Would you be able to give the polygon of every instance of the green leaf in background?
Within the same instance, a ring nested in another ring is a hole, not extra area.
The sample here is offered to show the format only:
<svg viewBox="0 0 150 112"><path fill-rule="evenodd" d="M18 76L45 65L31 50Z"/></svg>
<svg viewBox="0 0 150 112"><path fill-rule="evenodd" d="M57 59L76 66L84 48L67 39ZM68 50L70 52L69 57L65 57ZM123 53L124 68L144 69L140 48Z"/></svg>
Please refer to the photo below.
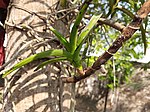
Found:
<svg viewBox="0 0 150 112"><path fill-rule="evenodd" d="M120 0L109 0L109 5L108 3L109 7L109 11L106 17L110 16L114 11L114 9L115 9L117 5Z"/></svg>
<svg viewBox="0 0 150 112"><path fill-rule="evenodd" d="M15 65L10 69L3 74L3 77L5 77L9 74L18 69L27 64L36 60L48 57L53 56L67 57L69 59L67 60L72 59L72 57L70 53L64 50L58 49L54 49L56 50L50 50L46 51L36 54L33 55L25 59L24 59Z"/></svg>
<svg viewBox="0 0 150 112"><path fill-rule="evenodd" d="M138 59L139 56L133 48L130 52L131 52L134 58Z"/></svg>
<svg viewBox="0 0 150 112"><path fill-rule="evenodd" d="M59 40L65 47L69 52L70 46L69 48L69 44L65 37L59 32L51 26L50 25L50 30L54 33Z"/></svg>
<svg viewBox="0 0 150 112"><path fill-rule="evenodd" d="M56 58L48 60L44 62L39 65L38 66L35 70L36 71L44 66L47 66L45 65L50 64L55 62L59 62L63 60L67 60L69 58L65 57L59 57L61 58Z"/></svg>

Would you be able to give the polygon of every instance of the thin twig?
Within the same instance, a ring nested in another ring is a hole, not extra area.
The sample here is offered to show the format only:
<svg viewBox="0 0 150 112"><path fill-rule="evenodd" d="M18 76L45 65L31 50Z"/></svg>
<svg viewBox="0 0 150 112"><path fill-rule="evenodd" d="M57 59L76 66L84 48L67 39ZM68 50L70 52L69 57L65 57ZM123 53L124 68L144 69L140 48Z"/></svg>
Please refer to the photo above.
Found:
<svg viewBox="0 0 150 112"><path fill-rule="evenodd" d="M46 19L46 18L40 15L39 15L35 12L33 12L29 10L28 9L18 5L19 4L12 4L10 5L16 8L24 11L27 12L32 15L36 15L38 17L42 20L45 22L47 21L45 21Z"/></svg>
<svg viewBox="0 0 150 112"><path fill-rule="evenodd" d="M122 31L124 27L125 29L125 26L120 23L112 21L113 20L109 20L104 18L100 18L98 21L98 25L100 25L104 24L114 28L118 30L118 31Z"/></svg>

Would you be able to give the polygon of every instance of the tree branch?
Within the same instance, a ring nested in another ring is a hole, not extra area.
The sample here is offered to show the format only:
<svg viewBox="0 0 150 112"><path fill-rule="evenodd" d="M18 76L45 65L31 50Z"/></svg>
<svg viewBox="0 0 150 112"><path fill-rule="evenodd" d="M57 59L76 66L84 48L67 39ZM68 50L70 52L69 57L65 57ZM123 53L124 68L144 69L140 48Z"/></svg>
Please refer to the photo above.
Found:
<svg viewBox="0 0 150 112"><path fill-rule="evenodd" d="M103 18L100 18L98 21L98 25L100 25L104 24L114 28L119 31L120 31L124 30L122 29L125 28L125 26L117 22L114 22L114 21Z"/></svg>
<svg viewBox="0 0 150 112"><path fill-rule="evenodd" d="M139 29L143 19L147 17L147 16L150 12L150 0L147 0L147 2L145 2L141 8L137 13L137 15L130 24L123 29L121 35L119 36L118 37L113 43L107 51L102 54L102 56L101 56L97 59L92 66L93 67L91 67L86 70L84 70L84 75L74 76L72 77L62 78L63 82L68 83L75 83L81 80L86 78L94 73L95 71L100 69L102 67L100 66L104 64L120 49L118 48L122 47L123 43L127 41L129 39L130 39L133 34Z"/></svg>

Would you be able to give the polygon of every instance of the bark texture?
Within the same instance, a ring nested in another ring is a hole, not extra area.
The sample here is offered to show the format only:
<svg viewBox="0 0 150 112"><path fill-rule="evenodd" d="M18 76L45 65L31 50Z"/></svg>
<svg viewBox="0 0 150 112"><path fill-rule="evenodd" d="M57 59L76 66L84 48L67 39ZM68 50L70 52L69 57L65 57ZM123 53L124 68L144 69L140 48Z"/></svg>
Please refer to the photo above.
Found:
<svg viewBox="0 0 150 112"><path fill-rule="evenodd" d="M53 65L49 65L41 70L34 72L35 66L41 62L41 60L38 60L24 67L8 76L6 79L4 94L3 99L4 99L3 110L5 112L62 112L69 111L70 107L74 107L74 103L73 99L74 91L73 84L63 84L60 79L61 74L68 74L68 72L63 69L63 64L59 63ZM6 68L9 68L20 60L25 58L30 55L46 50L46 49L59 48L61 47L55 37L48 31L46 29L49 25L53 25L54 27L65 35L67 35L68 31L65 25L60 21L53 21L52 19L51 13L56 13L56 7L59 0L13 0L11 4L9 5L8 9L8 13L6 23L8 37L7 38L6 59L6 63L9 62Z"/></svg>

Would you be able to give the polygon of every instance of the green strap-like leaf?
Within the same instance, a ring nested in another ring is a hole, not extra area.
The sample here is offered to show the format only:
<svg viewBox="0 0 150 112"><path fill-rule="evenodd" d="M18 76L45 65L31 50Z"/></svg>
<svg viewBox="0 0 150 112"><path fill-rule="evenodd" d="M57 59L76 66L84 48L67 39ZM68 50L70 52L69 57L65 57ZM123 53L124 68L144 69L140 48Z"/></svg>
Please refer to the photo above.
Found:
<svg viewBox="0 0 150 112"><path fill-rule="evenodd" d="M95 26L101 15L96 16L98 15L93 15L88 25L83 29L78 38L77 44L79 45L83 40L83 39L87 39L86 38L90 32L93 27Z"/></svg>
<svg viewBox="0 0 150 112"><path fill-rule="evenodd" d="M65 37L59 32L51 26L50 25L50 30L54 33L61 43L61 45L62 43L69 52L70 46L69 48L69 44Z"/></svg>
<svg viewBox="0 0 150 112"><path fill-rule="evenodd" d="M84 15L84 14L86 11L89 5L89 3L93 0L86 0L86 2L84 2L84 3L76 18L76 20L71 31L70 37L70 41L71 53L75 53L74 52L76 48L77 40L77 35L79 26L82 19Z"/></svg>
<svg viewBox="0 0 150 112"><path fill-rule="evenodd" d="M15 65L10 69L3 74L3 77L7 76L7 75L16 70L29 63L36 60L48 57L53 56L67 57L68 60L71 60L72 58L71 54L68 52L64 50L58 49L53 49L55 50L50 50L46 51L36 54L33 55L25 59L24 59Z"/></svg>
<svg viewBox="0 0 150 112"><path fill-rule="evenodd" d="M80 51L81 49L83 44L88 37L88 35L93 27L95 26L93 25L97 25L96 24L99 19L101 15L95 16L97 15L93 15L88 25L84 28L79 36L78 43L78 45L73 55L73 59L74 63L73 61L74 66L81 70L82 68L81 59L80 55L79 57Z"/></svg>
<svg viewBox="0 0 150 112"><path fill-rule="evenodd" d="M67 60L67 57L59 57L61 58L56 58L48 60L44 62L39 65L38 66L35 70L35 71L39 69L48 64L55 63L53 62L58 62L63 60Z"/></svg>
<svg viewBox="0 0 150 112"><path fill-rule="evenodd" d="M93 25L97 25L96 24L99 19L101 15L98 16L94 15L93 16L90 21L88 25L84 28L79 36L78 42L79 44L74 53L74 56L72 57L78 57L83 44L85 41L86 39L87 41L88 35L93 27L95 26Z"/></svg>

